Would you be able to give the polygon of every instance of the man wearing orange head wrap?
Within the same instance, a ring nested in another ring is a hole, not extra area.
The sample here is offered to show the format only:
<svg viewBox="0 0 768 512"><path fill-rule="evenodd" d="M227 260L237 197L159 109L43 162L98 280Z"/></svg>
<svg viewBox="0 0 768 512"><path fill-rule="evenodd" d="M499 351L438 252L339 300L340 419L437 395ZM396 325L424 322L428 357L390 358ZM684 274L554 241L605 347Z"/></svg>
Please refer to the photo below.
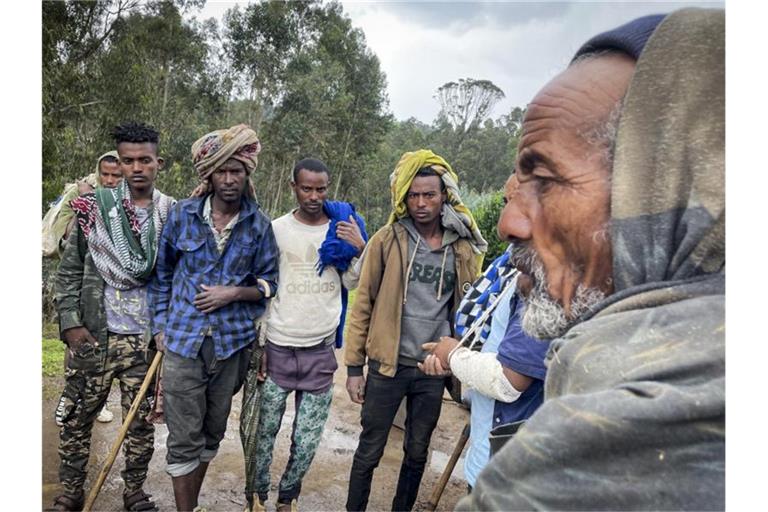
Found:
<svg viewBox="0 0 768 512"><path fill-rule="evenodd" d="M160 350L164 350L164 411L169 433L167 443L167 471L172 477L176 505L179 510L190 511L197 506L199 492L209 463L213 458L224 435L233 397L243 383L256 336L254 321L264 313L267 300L277 289L278 251L269 218L261 212L253 196L249 177L255 166L260 144L254 131L244 124L229 129L210 132L192 145L193 162L202 182L193 198L183 200L171 212L159 246L155 279L150 284L150 300L152 311L152 330Z"/></svg>

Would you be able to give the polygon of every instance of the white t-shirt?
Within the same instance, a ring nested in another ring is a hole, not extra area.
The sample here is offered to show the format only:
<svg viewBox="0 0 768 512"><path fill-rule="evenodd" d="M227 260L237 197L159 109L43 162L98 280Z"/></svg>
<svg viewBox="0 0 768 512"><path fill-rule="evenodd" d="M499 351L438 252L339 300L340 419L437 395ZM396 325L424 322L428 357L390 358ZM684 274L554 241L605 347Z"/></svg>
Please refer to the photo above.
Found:
<svg viewBox="0 0 768 512"><path fill-rule="evenodd" d="M298 221L291 212L271 222L280 253L278 288L276 297L272 299L267 324L267 338L276 345L300 347L316 345L334 333L339 323L341 308L341 279L336 269L328 266L320 277L315 267L319 259L318 251L326 236L329 223L317 226L306 225Z"/></svg>

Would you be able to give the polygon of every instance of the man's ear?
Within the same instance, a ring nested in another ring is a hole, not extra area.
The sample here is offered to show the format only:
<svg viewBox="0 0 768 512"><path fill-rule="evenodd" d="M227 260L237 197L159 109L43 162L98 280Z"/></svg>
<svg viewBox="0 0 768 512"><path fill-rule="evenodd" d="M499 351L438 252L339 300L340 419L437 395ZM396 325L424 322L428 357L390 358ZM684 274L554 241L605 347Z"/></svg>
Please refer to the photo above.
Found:
<svg viewBox="0 0 768 512"><path fill-rule="evenodd" d="M157 159L158 163L158 170L164 169L163 168L164 164L164 160L162 157L158 157Z"/></svg>
<svg viewBox="0 0 768 512"><path fill-rule="evenodd" d="M296 190L296 185L293 179L289 179L289 184L291 188L295 193Z"/></svg>

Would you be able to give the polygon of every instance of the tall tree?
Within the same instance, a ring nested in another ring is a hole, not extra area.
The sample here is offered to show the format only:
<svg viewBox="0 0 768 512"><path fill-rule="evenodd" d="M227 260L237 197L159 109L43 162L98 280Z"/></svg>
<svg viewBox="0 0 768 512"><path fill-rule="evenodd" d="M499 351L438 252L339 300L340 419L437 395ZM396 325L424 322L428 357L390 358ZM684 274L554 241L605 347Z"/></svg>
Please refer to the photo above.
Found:
<svg viewBox="0 0 768 512"><path fill-rule="evenodd" d="M113 146L109 133L111 128L121 121L133 119L153 124L161 133L161 153L166 159L168 170L159 176L159 186L169 193L184 196L194 175L189 164L189 148L195 138L225 117L228 93L221 76L215 72L205 26L182 19L179 8L199 7L199 0L174 2L160 1L141 3L118 0L110 2L45 2L43 14L43 147L44 205L59 193L63 184L90 171L97 156Z"/></svg>
<svg viewBox="0 0 768 512"><path fill-rule="evenodd" d="M260 132L264 115L269 111L282 95L288 65L301 49L304 40L311 36L307 18L316 6L317 0L300 1L290 0L283 2L261 2L250 4L242 11L238 7L228 10L224 17L225 42L226 54L235 73L239 75L236 85L240 94L244 94L250 104L247 119L243 120Z"/></svg>
<svg viewBox="0 0 768 512"><path fill-rule="evenodd" d="M389 118L385 112L387 101L385 91L386 83L377 58L367 47L362 32L354 28L339 3L320 4L316 2L286 2L249 5L244 11L232 10L226 16L226 45L230 50L234 69L247 70L252 90L257 91L248 98L261 124L260 133L265 143L259 170L265 182L278 184L262 201L270 212L279 213L289 206L288 188L281 185L289 178L291 166L301 157L310 155L323 159L332 170L335 197L348 198L351 186L360 175L361 160L372 153L388 128Z"/></svg>
<svg viewBox="0 0 768 512"><path fill-rule="evenodd" d="M489 80L477 80L470 77L453 82L447 82L438 89L435 96L441 105L441 114L450 123L457 136L457 147L459 147L468 133L472 130L478 128L488 116L497 102L505 96L503 91Z"/></svg>
<svg viewBox="0 0 768 512"><path fill-rule="evenodd" d="M125 16L138 8L139 0L107 0L99 2L83 1L45 1L42 5L42 69L43 175L43 209L59 192L64 183L83 173L98 155L94 154L94 142L98 135L92 128L91 119L106 107L106 100L93 90L92 79L98 73L97 64L99 57L106 47L117 23Z"/></svg>

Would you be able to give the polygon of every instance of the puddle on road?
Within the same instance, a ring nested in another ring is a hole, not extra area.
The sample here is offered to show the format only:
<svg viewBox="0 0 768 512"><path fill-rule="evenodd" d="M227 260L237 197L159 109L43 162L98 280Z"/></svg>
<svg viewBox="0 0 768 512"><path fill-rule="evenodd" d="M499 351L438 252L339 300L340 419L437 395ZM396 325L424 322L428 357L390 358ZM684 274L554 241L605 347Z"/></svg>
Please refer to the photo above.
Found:
<svg viewBox="0 0 768 512"><path fill-rule="evenodd" d="M450 457L448 454L437 450L431 450L431 455L428 464L428 468L432 471L442 474L448 464ZM451 474L453 478L463 479L464 475L464 470L463 466L464 462L464 456L461 456L457 462Z"/></svg>
<svg viewBox="0 0 768 512"><path fill-rule="evenodd" d="M343 431L337 427L338 428L326 429L323 434L321 444L326 449L332 450L336 453L352 453L356 450L358 442L358 432L350 433L343 432Z"/></svg>

